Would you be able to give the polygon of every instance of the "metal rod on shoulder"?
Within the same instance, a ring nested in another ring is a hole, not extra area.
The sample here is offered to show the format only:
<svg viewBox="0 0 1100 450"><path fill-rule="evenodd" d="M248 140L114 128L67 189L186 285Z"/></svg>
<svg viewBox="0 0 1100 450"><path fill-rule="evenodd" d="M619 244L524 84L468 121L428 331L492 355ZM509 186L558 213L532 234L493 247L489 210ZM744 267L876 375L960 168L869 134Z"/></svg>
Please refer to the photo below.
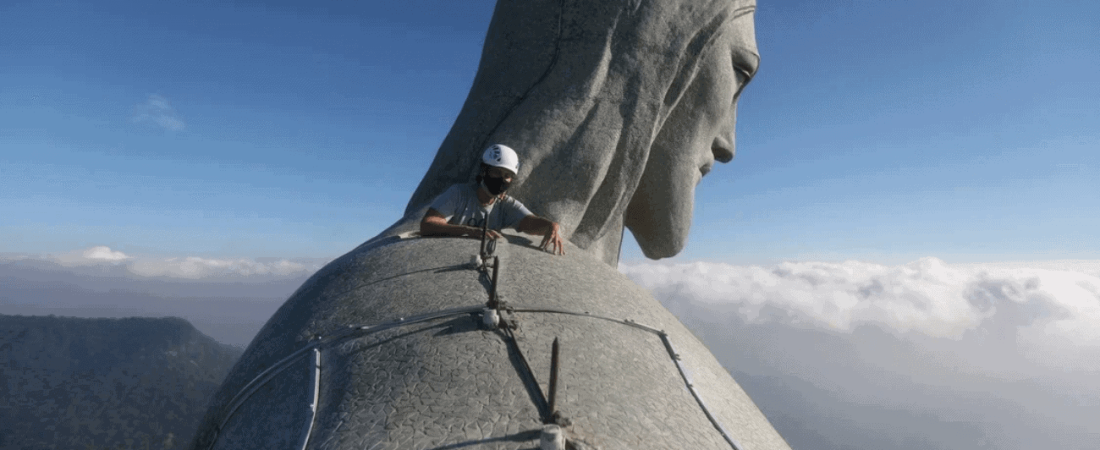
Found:
<svg viewBox="0 0 1100 450"><path fill-rule="evenodd" d="M493 263L490 292L490 298L487 307L495 309L499 308L498 293L498 281L499 257L493 257Z"/></svg>
<svg viewBox="0 0 1100 450"><path fill-rule="evenodd" d="M559 374L559 342L556 336L551 346L552 348L551 371L549 385L548 402L550 419L553 420L554 415L557 411L556 406L557 390Z"/></svg>
<svg viewBox="0 0 1100 450"><path fill-rule="evenodd" d="M489 219L487 214L485 218L482 230L482 234L480 247L479 254L483 261L486 256L486 249L487 235L488 225Z"/></svg>

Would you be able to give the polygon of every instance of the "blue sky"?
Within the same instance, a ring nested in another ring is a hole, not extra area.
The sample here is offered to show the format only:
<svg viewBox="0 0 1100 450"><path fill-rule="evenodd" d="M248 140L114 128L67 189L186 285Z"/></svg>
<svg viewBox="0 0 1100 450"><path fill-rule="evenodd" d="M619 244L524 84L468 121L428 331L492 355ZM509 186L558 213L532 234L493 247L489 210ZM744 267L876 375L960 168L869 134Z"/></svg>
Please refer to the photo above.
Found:
<svg viewBox="0 0 1100 450"><path fill-rule="evenodd" d="M335 257L374 235L398 217L462 105L476 69L493 1L422 1L404 2L62 2L7 1L0 5L0 244L0 253L59 253L101 245L130 254L218 257ZM1100 258L1100 155L1100 51L1100 6L1092 2L941 2L787 1L761 3L756 17L762 69L741 99L736 160L715 170L699 187L692 237L679 259L768 264L784 260L864 260L895 264L931 255L952 262ZM624 260L642 258L635 245L625 245Z"/></svg>
<svg viewBox="0 0 1100 450"><path fill-rule="evenodd" d="M712 348L795 448L1091 448L1100 406L1097 372L1100 269L1100 81L1100 3L1083 1L870 2L872 1L761 1L756 23L763 65L740 103L737 158L711 172L698 188L693 235L675 264L646 264L635 244L625 244L622 272L647 288ZM183 317L222 342L244 346L292 291L327 260L350 250L397 219L459 111L472 82L493 1L315 2L53 2L0 0L0 314Z"/></svg>

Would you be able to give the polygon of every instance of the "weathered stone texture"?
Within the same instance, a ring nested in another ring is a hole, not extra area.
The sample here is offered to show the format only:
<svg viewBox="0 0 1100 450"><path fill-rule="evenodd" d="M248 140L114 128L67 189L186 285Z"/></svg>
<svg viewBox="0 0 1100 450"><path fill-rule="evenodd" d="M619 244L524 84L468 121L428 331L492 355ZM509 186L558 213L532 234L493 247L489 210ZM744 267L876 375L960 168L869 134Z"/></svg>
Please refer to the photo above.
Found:
<svg viewBox="0 0 1100 450"><path fill-rule="evenodd" d="M764 416L700 342L646 292L597 259L574 247L566 256L554 256L534 248L526 238L509 236L513 243L500 245L501 266L500 291L514 309L547 308L590 313L590 317L542 312L515 312L504 316L519 323L514 333L542 392L548 390L551 341L560 338L563 351L557 408L572 421L569 435L604 449L667 448L731 448L700 410L657 334L591 316L630 319L666 332L714 415L746 449L787 449ZM502 331L485 329L476 314L461 314L331 341L321 346L320 410L308 448L321 449L475 448L510 449L536 447L542 425L537 393L527 388L521 363ZM488 300L487 278L468 264L479 242L461 238L413 238L383 242L351 252L317 273L266 324L217 396L198 443L205 449L213 439L211 424L221 422L230 399L261 371L319 337L331 337L358 325L375 325L451 308L482 305ZM309 358L306 352L244 403L217 438L216 448L284 448L297 446L307 423L311 391Z"/></svg>

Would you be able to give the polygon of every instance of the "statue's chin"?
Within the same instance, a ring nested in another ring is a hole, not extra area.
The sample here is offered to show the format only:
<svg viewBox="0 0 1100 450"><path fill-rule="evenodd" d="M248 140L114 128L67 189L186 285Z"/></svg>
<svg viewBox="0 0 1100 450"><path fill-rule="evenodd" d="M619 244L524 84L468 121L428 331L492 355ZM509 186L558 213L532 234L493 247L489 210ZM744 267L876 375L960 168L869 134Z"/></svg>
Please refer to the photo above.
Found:
<svg viewBox="0 0 1100 450"><path fill-rule="evenodd" d="M673 230L667 230L663 232L647 227L645 229L628 226L644 254L649 259L658 259L672 257L680 253L683 249L686 243L686 233L680 233Z"/></svg>
<svg viewBox="0 0 1100 450"><path fill-rule="evenodd" d="M628 207L624 215L624 226L629 229L646 257L650 259L668 258L676 255L682 251L685 246L691 223L691 213L693 205L691 201L674 201L654 198L643 193L635 196L634 200Z"/></svg>
<svg viewBox="0 0 1100 450"><path fill-rule="evenodd" d="M667 258L679 254L685 246L691 225L693 206L693 189L688 188L681 194L674 189L659 190L655 196L640 188L625 211L623 225L631 231L643 253L649 259Z"/></svg>

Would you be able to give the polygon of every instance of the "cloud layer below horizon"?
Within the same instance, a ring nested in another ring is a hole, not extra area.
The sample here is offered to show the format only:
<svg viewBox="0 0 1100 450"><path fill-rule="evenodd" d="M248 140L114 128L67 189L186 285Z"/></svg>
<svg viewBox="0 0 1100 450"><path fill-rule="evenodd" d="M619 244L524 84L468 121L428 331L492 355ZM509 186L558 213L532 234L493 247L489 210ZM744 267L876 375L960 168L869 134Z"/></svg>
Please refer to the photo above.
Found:
<svg viewBox="0 0 1100 450"><path fill-rule="evenodd" d="M0 257L0 261L10 261L25 260L51 262L68 268L89 267L121 267L134 276L192 280L264 276L271 277L285 277L311 274L327 263L328 259L293 260L283 259L271 259L261 260L245 258L227 259L215 259L190 256L165 258L132 256L105 246L96 246L90 248L57 255L31 256L24 255Z"/></svg>
<svg viewBox="0 0 1100 450"><path fill-rule="evenodd" d="M857 262L789 262L768 267L704 262L673 264L652 262L621 264L620 271L648 290L704 341L796 449L838 450L848 448L912 449L996 448L1001 449L1054 448L1091 450L1100 431L1100 336L1100 261L1060 261L954 265L929 256L900 266ZM57 255L0 255L0 313L90 317L179 316L221 342L244 346L291 293L328 260L173 257L148 257L99 246Z"/></svg>
<svg viewBox="0 0 1100 450"><path fill-rule="evenodd" d="M995 338L1012 340L1026 358L1048 367L1100 371L1100 288L1100 261L1057 261L1034 263L949 264L931 256L907 264L891 266L854 261L837 263L817 262L786 262L773 267L745 266L703 262L673 265L650 263L621 265L620 271L667 303L690 301L702 307L737 315L748 323L771 323L849 333L859 326L872 325L912 340L934 339L958 342Z"/></svg>
<svg viewBox="0 0 1100 450"><path fill-rule="evenodd" d="M648 289L710 347L796 448L906 448L1091 448L1100 432L1100 334L1100 261L1058 261L1023 263L951 264L928 256L904 265L883 265L861 262L788 262L769 267L700 262L681 264L643 263L620 265L621 272Z"/></svg>

